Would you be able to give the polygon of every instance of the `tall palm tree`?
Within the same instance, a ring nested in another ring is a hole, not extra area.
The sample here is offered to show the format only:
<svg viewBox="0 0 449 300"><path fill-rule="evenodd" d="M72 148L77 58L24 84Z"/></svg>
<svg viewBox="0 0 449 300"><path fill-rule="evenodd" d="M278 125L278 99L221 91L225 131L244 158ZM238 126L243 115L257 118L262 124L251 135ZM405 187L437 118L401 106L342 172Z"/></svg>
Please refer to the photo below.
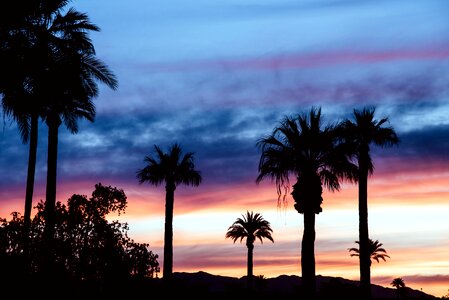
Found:
<svg viewBox="0 0 449 300"><path fill-rule="evenodd" d="M98 95L98 89L96 80L100 81L115 90L117 86L116 78L101 61L94 57L93 53L83 53L64 56L57 62L48 78L52 83L59 83L60 88L53 89L49 98L50 100L46 107L48 110L44 116L44 119L48 127L48 147L47 170L46 205L46 224L49 234L52 234L53 226L53 218L54 206L56 202L57 162L58 138L58 132L60 126L63 122L72 134L78 133L78 119L84 119L93 122L95 117L95 107L92 99Z"/></svg>
<svg viewBox="0 0 449 300"><path fill-rule="evenodd" d="M20 1L21 23L8 33L16 43L9 43L8 53L13 52L13 64L9 63L20 77L13 75L13 82L8 78L6 87L0 85L0 90L4 95L2 103L3 110L17 121L24 141L30 138L30 144L25 207L25 231L28 231L32 204L37 145L38 121L41 116L49 126L46 205L46 235L50 240L54 229L53 213L56 194L57 142L59 124L63 121L72 133L77 133L77 120L82 117L92 122L96 113L92 99L98 95L97 81L101 81L113 89L117 88L117 80L107 66L95 57L95 50L88 36L88 31L99 31L98 27L90 22L87 16L71 8L64 13L69 0L40 0L36 1Z"/></svg>
<svg viewBox="0 0 449 300"><path fill-rule="evenodd" d="M246 216L242 215L243 218L239 218L229 227L225 237L230 238L235 242L240 239L240 243L245 237L246 241L246 245L248 249L247 260L247 284L248 288L253 288L254 281L253 274L253 257L254 243L256 239L259 239L262 244L263 242L263 237L275 243L272 237L272 229L269 222L263 218L260 214L247 211Z"/></svg>
<svg viewBox="0 0 449 300"><path fill-rule="evenodd" d="M368 176L373 173L374 167L372 159L370 155L370 144L382 147L386 147L398 144L399 140L393 128L389 126L385 126L389 121L387 117L377 120L375 118L375 108L371 107L360 110L353 109L353 120L348 119L342 122L342 126L345 133L347 142L354 147L359 170L358 174L359 200L359 216L360 266L360 286L365 299L371 299L371 293L370 264L369 243L368 214Z"/></svg>
<svg viewBox="0 0 449 300"><path fill-rule="evenodd" d="M373 259L379 263L379 259L381 259L386 262L386 258L391 258L389 257L391 256L387 255L387 251L383 248L383 244L378 241L378 240L374 241L371 239L369 239L369 244L370 264L370 266ZM350 255L351 257L355 256L358 257L360 256L360 252L359 248L349 248ZM360 243L359 241L355 241L355 243L359 244L360 247Z"/></svg>
<svg viewBox="0 0 449 300"><path fill-rule="evenodd" d="M166 282L170 282L173 276L173 222L174 194L176 187L180 184L195 186L199 186L202 180L201 173L195 169L193 152L188 152L183 155L181 146L177 143L175 143L169 147L169 152L164 153L160 147L154 144L155 156L147 156L143 159L147 166L137 171L137 178L140 184L147 182L155 186L161 185L165 183L166 196L165 197L165 221L164 244L163 278Z"/></svg>
<svg viewBox="0 0 449 300"><path fill-rule="evenodd" d="M304 113L293 117L288 116L283 119L279 126L275 127L272 133L256 142L262 151L259 164L259 174L256 180L257 184L264 179L269 178L276 183L279 201L286 196L285 191L290 188L289 181L290 176L294 176L297 182L293 184L291 194L295 202L294 207L298 212L304 215L304 227L301 254L301 266L304 290L312 298L316 291L315 256L314 251L315 235L315 214L319 214L322 210L321 206L323 186L332 191L338 191L340 187L340 181L344 179L351 181L356 180L356 166L350 162L345 143L338 143L339 138L335 126L331 125L322 126L321 108L312 108L308 114Z"/></svg>
<svg viewBox="0 0 449 300"><path fill-rule="evenodd" d="M2 99L1 106L5 116L10 117L17 123L22 140L25 143L29 142L28 168L27 175L25 200L24 211L24 254L28 255L28 243L31 218L32 200L34 188L36 157L38 138L38 122L39 118L38 103L32 93L33 70L32 66L36 61L33 54L35 43L33 25L33 21L37 9L35 1L15 1L14 3L2 2L0 17L0 64L3 68L0 72L0 95Z"/></svg>
<svg viewBox="0 0 449 300"><path fill-rule="evenodd" d="M100 31L98 27L91 23L87 15L71 8L63 12L68 1L57 0L47 1L41 0L40 4L36 27L37 48L36 55L41 58L41 66L37 67L39 76L35 81L34 93L39 97L42 110L42 116L48 128L47 180L45 210L46 222L45 235L49 242L54 234L54 211L56 199L58 132L60 126L63 122L72 134L78 132L78 120L83 118L89 121L93 121L95 117L95 107L92 100L100 93L96 82L102 82L112 89L116 89L118 84L115 76L102 61L97 58L94 47L87 33L93 31Z"/></svg>

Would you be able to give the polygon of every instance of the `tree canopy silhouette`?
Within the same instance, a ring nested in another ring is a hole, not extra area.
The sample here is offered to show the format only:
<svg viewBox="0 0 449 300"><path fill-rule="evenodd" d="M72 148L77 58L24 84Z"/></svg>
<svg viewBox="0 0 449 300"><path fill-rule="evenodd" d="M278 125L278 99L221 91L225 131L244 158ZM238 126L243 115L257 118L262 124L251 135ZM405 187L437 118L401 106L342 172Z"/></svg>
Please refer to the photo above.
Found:
<svg viewBox="0 0 449 300"><path fill-rule="evenodd" d="M124 213L127 205L127 198L123 190L97 183L90 199L84 195L74 194L67 201L67 205L57 201L55 208L55 236L54 247L55 280L64 280L69 283L82 282L93 284L100 289L130 278L154 278L159 271L158 255L148 249L149 245L145 243L136 243L127 235L128 225L117 221L107 221L112 213L119 214ZM22 256L23 244L22 239L24 220L20 213L14 212L10 221L0 219L0 264L2 268L0 279L2 283L9 282L15 286L19 282L23 283L23 278L28 278L26 274L21 273L23 263ZM46 240L44 236L45 220L44 216L45 202L41 201L37 204L37 213L32 220L30 234L31 280L38 280L45 270ZM54 282L51 289L57 289ZM15 283L17 278L22 279Z"/></svg>

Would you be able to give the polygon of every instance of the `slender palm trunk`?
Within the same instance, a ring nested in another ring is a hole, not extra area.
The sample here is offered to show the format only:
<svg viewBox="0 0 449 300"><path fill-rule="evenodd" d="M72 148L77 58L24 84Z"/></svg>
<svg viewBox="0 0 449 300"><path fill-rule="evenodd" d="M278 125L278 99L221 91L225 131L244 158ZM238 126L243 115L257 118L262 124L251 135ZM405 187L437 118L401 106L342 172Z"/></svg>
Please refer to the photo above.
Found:
<svg viewBox="0 0 449 300"><path fill-rule="evenodd" d="M44 246L46 251L45 256L46 256L45 267L47 272L52 272L52 266L54 262L53 255L54 257L54 245L55 223L56 186L57 176L57 165L58 131L61 121L58 115L48 116L46 121L48 126L48 146L47 169L46 198L44 215L45 217L44 240L45 244Z"/></svg>
<svg viewBox="0 0 449 300"><path fill-rule="evenodd" d="M163 279L167 281L171 281L173 276L173 221L174 199L174 192L176 188L175 184L172 182L166 182L166 194L165 217L165 221L164 244L164 250L163 273Z"/></svg>
<svg viewBox="0 0 449 300"><path fill-rule="evenodd" d="M32 114L31 119L30 137L29 144L29 152L28 165L27 176L26 191L24 213L24 252L26 263L26 267L29 268L29 243L30 245L29 237L31 221L32 200L33 196L34 188L35 172L36 162L36 158L38 139L38 114Z"/></svg>
<svg viewBox="0 0 449 300"><path fill-rule="evenodd" d="M248 289L252 289L254 288L254 284L253 265L253 254L254 244L250 242L251 243L247 243L248 254L247 255L247 287Z"/></svg>
<svg viewBox="0 0 449 300"><path fill-rule="evenodd" d="M362 295L364 299L371 299L370 263L371 264L369 249L369 240L368 217L367 185L368 177L368 171L367 162L368 152L360 153L359 164L359 235L360 247L359 251L360 267L360 284Z"/></svg>
<svg viewBox="0 0 449 300"><path fill-rule="evenodd" d="M313 299L315 295L316 287L315 260L314 251L315 235L316 237L315 228L315 212L309 209L304 212L304 228L302 241L301 258L302 277L304 292L308 300L309 299Z"/></svg>

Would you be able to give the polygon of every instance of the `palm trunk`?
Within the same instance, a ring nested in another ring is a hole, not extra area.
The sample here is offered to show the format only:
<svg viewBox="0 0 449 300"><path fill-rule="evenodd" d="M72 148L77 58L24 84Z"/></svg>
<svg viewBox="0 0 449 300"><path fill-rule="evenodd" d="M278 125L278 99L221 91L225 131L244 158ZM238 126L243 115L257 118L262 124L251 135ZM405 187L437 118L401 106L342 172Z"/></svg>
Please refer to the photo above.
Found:
<svg viewBox="0 0 449 300"><path fill-rule="evenodd" d="M359 251L360 267L360 284L362 295L364 299L371 299L370 263L369 242L368 217L367 184L368 178L367 158L368 153L366 152L361 154L359 160L359 237L360 247Z"/></svg>
<svg viewBox="0 0 449 300"><path fill-rule="evenodd" d="M247 256L247 288L251 290L254 288L254 284L253 265L253 254L254 244L252 243L251 243L247 244L248 253Z"/></svg>
<svg viewBox="0 0 449 300"><path fill-rule="evenodd" d="M51 272L51 267L54 262L54 249L55 219L56 190L57 172L57 159L58 137L58 130L61 123L60 119L58 115L52 115L47 117L48 133L48 146L47 169L46 198L44 215L45 217L44 240L45 244L47 261L45 261L46 267L45 265L46 271Z"/></svg>
<svg viewBox="0 0 449 300"><path fill-rule="evenodd" d="M316 292L316 273L315 264L314 245L316 236L315 229L315 215L321 212L322 194L321 178L314 171L310 171L308 175L299 179L293 186L292 195L295 201L295 209L304 215L304 228L302 241L301 254L302 284L304 291L304 295L309 299L314 299Z"/></svg>
<svg viewBox="0 0 449 300"><path fill-rule="evenodd" d="M31 220L32 201L34 189L35 172L36 164L36 158L38 139L38 114L32 114L31 119L30 137L29 144L29 152L28 165L27 176L26 191L24 213L24 252L26 263L27 270L29 267L29 246L30 242L29 239Z"/></svg>
<svg viewBox="0 0 449 300"><path fill-rule="evenodd" d="M304 227L302 243L301 256L302 279L302 283L304 290L305 296L309 299L313 299L315 295L316 289L315 259L314 253L315 231L315 212L310 210L304 211Z"/></svg>
<svg viewBox="0 0 449 300"><path fill-rule="evenodd" d="M172 280L173 274L173 221L174 199L174 192L176 188L175 184L172 182L166 182L166 194L165 217L165 221L164 244L164 250L163 273L163 279L168 282Z"/></svg>

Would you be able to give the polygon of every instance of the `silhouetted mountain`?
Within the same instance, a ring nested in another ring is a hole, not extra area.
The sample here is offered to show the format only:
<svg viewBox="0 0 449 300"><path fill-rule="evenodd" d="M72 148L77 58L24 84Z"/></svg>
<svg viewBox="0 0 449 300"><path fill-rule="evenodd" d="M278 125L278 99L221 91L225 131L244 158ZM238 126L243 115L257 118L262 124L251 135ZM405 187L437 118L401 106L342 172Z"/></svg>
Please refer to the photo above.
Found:
<svg viewBox="0 0 449 300"><path fill-rule="evenodd" d="M177 288L181 289L186 288L190 290L194 289L212 293L220 294L233 291L245 291L246 276L239 278L209 274L202 271L194 273L178 272L174 272L174 278ZM358 281L350 280L343 278L317 275L317 290L322 299L334 299L339 296L344 296L344 299L358 299ZM300 292L301 288L301 277L293 275L282 275L274 278L256 278L256 292L271 295L288 295ZM397 299L397 292L396 288L390 288L372 284L372 294L374 299ZM438 298L420 291L405 287L405 294L408 299L438 299Z"/></svg>

